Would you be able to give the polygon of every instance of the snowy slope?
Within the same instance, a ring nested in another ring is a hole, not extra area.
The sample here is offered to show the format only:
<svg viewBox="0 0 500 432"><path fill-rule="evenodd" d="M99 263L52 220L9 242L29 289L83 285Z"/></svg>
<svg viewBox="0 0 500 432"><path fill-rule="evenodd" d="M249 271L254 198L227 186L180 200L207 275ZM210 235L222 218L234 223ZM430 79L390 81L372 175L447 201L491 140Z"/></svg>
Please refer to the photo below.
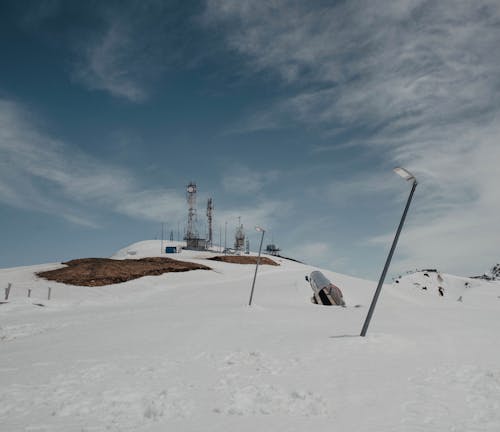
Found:
<svg viewBox="0 0 500 432"><path fill-rule="evenodd" d="M495 300L495 294L500 295L499 282L492 282L476 279L451 275L439 272L427 271L419 271L397 279L394 285L398 285L399 290L414 298L435 304L437 296L440 302L465 302L469 305L476 304L474 305L481 306L490 299Z"/></svg>
<svg viewBox="0 0 500 432"><path fill-rule="evenodd" d="M214 271L196 271L147 277L115 285L94 288L69 286L37 279L32 273L58 264L0 270L0 287L13 283L11 302L0 306L0 423L4 431L223 431L331 430L348 431L419 431L423 430L500 431L500 342L497 334L500 321L500 284L476 281L459 303L460 279L446 274L447 294L443 297L415 288L416 277L385 286L366 339L358 336L376 283L323 271L343 292L348 308L324 307L310 304L311 290L303 277L315 268L280 258L280 267L260 266L252 308L247 305L254 267L205 260L211 253L185 251L170 257L208 264ZM115 259L160 255L160 241L139 242L116 253ZM47 286L52 286L53 299L46 301ZM27 288L32 287L32 299L26 299Z"/></svg>

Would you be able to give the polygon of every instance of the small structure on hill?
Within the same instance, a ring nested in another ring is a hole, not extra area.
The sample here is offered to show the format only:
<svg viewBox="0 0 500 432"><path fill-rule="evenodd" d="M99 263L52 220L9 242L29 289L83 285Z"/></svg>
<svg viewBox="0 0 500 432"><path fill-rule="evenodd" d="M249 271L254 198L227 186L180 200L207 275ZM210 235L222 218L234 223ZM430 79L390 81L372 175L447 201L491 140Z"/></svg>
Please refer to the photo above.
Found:
<svg viewBox="0 0 500 432"><path fill-rule="evenodd" d="M268 244L266 247L266 252L271 255L276 256L278 256L281 249L279 248L274 244Z"/></svg>
<svg viewBox="0 0 500 432"><path fill-rule="evenodd" d="M182 249L181 246L177 245L167 245L165 248L165 253L169 254L174 253L180 253Z"/></svg>

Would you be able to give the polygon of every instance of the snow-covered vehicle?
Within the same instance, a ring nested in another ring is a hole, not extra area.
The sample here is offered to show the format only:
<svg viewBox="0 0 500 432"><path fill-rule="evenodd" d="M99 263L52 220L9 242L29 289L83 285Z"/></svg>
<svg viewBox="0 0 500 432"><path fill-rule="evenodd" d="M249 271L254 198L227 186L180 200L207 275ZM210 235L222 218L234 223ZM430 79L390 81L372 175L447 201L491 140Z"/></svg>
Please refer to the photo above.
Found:
<svg viewBox="0 0 500 432"><path fill-rule="evenodd" d="M329 281L320 271L313 271L306 279L310 284L314 292L314 294L311 300L314 304L329 305L334 305L345 306L345 302L343 299L343 295L340 289Z"/></svg>

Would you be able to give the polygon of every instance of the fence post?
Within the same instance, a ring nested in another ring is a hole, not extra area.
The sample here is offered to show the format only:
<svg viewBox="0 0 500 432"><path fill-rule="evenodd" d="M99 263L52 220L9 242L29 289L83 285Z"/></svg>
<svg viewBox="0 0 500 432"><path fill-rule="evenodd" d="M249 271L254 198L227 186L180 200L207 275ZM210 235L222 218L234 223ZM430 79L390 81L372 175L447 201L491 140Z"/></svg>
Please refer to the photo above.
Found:
<svg viewBox="0 0 500 432"><path fill-rule="evenodd" d="M28 290L28 298L32 297L31 296L31 291L33 290L29 289Z"/></svg>
<svg viewBox="0 0 500 432"><path fill-rule="evenodd" d="M49 287L48 288L48 298L46 299L50 300L51 298L51 289L53 288Z"/></svg>

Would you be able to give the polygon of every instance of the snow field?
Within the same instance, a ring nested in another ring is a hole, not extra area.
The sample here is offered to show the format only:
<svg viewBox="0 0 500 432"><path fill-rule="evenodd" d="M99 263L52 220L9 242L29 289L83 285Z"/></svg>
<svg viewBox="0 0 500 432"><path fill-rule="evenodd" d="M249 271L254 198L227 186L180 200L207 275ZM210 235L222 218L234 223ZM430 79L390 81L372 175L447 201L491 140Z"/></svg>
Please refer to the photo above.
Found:
<svg viewBox="0 0 500 432"><path fill-rule="evenodd" d="M323 271L343 291L347 308L316 306L309 302L312 292L303 277L315 268L282 259L280 267L260 266L251 309L247 305L254 267L207 261L205 253L185 252L172 257L208 264L215 270L166 274L99 288L73 287L53 283L55 296L41 308L21 295L0 307L0 423L5 431L160 431L283 430L430 431L500 431L500 378L498 330L500 302L499 284L478 282L460 302L416 289L412 282L384 286L367 338L358 337L376 283ZM40 267L0 270L0 285L14 280L28 285ZM138 258L159 249L159 242L150 241L128 246ZM50 282L34 280L41 292ZM450 275L448 291L454 283Z"/></svg>

